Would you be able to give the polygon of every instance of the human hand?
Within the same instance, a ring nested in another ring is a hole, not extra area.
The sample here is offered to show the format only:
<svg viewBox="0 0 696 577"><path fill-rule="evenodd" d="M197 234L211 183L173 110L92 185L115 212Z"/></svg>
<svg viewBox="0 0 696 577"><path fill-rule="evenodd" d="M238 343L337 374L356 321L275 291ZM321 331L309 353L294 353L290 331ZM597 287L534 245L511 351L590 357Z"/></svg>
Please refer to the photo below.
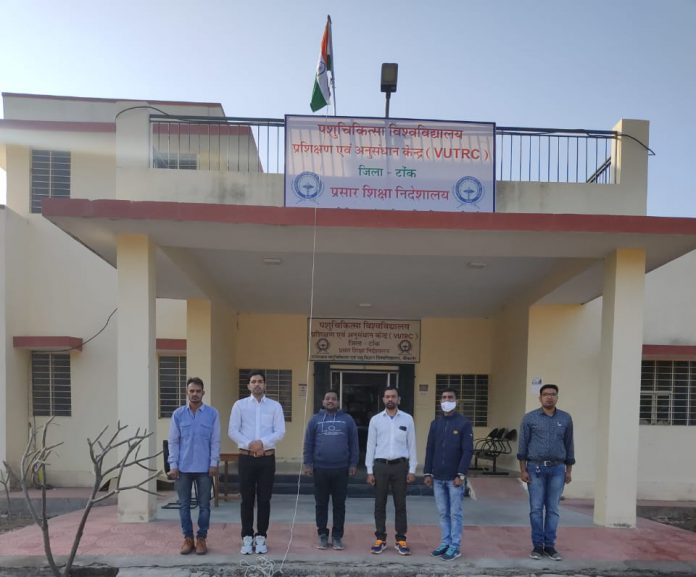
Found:
<svg viewBox="0 0 696 577"><path fill-rule="evenodd" d="M408 473L407 478L407 484L411 484L415 482L416 476L415 478L415 474L411 473Z"/></svg>
<svg viewBox="0 0 696 577"><path fill-rule="evenodd" d="M260 440L254 440L248 444L248 449L252 455L256 457L263 456L264 451L263 442Z"/></svg>
<svg viewBox="0 0 696 577"><path fill-rule="evenodd" d="M218 473L218 467L216 466L211 466L208 471L208 475L213 478L217 477Z"/></svg>
<svg viewBox="0 0 696 577"><path fill-rule="evenodd" d="M304 466L303 467L303 474L310 477L313 475L313 471L311 466L306 465Z"/></svg>
<svg viewBox="0 0 696 577"><path fill-rule="evenodd" d="M356 466L352 466L350 467L349 468L349 475L350 477L354 477L356 475L357 471L357 467Z"/></svg>
<svg viewBox="0 0 696 577"><path fill-rule="evenodd" d="M525 483L529 483L529 473L525 470L523 471L521 471L520 476L521 481Z"/></svg>
<svg viewBox="0 0 696 577"><path fill-rule="evenodd" d="M175 480L179 478L179 470L176 468L170 468L170 470L168 474L167 473L168 478Z"/></svg>
<svg viewBox="0 0 696 577"><path fill-rule="evenodd" d="M376 485L375 484L375 478L373 474L368 474L367 477L367 483L372 486Z"/></svg>
<svg viewBox="0 0 696 577"><path fill-rule="evenodd" d="M433 485L432 476L428 475L424 477L424 484L428 487L430 488Z"/></svg>

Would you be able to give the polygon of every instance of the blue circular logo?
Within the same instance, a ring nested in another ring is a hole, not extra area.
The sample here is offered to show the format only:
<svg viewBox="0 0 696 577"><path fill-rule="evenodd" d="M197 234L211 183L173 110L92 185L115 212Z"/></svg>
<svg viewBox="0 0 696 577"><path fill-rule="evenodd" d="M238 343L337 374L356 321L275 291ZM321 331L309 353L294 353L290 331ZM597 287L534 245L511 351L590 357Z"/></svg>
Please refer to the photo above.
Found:
<svg viewBox="0 0 696 577"><path fill-rule="evenodd" d="M294 178L292 185L294 193L303 200L312 200L317 198L323 192L323 184L319 176L315 173L307 171L299 174Z"/></svg>
<svg viewBox="0 0 696 577"><path fill-rule="evenodd" d="M474 204L481 200L484 195L484 189L482 183L477 178L470 176L465 176L457 181L453 188L453 193L462 204Z"/></svg>

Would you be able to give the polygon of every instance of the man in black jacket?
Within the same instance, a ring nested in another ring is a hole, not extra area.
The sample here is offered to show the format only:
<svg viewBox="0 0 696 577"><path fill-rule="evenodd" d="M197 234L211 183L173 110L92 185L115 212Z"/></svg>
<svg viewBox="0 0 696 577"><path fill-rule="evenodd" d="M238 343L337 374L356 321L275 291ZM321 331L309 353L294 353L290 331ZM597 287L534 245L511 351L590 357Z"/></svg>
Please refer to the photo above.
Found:
<svg viewBox="0 0 696 577"><path fill-rule="evenodd" d="M442 416L434 420L431 424L427 441L424 471L426 486L434 488L435 499L440 518L441 538L439 546L432 551L432 555L446 561L453 560L461 556L460 551L461 536L463 523L462 504L466 482L466 477L473 452L473 432L471 420L456 412L457 402L455 389L447 388L442 392L441 401Z"/></svg>

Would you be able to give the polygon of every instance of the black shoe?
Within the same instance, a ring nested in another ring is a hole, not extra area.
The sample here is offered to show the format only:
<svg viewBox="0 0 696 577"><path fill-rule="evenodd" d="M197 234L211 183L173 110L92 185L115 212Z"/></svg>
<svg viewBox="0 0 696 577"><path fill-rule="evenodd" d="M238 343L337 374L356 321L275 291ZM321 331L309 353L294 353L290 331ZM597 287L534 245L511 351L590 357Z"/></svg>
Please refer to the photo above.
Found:
<svg viewBox="0 0 696 577"><path fill-rule="evenodd" d="M545 554L545 553L543 548L539 546L535 546L529 555L530 558L533 559L538 560L542 558Z"/></svg>
<svg viewBox="0 0 696 577"><path fill-rule="evenodd" d="M562 556L558 553L554 547L547 547L549 546L545 547L543 551L545 556L555 561L561 561L563 560Z"/></svg>

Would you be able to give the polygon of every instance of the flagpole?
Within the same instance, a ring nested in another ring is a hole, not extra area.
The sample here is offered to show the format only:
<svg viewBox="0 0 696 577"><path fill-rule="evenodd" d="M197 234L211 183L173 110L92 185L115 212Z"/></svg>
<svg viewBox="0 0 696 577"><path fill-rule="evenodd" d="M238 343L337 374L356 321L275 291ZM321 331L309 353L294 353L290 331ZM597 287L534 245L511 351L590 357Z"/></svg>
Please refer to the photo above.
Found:
<svg viewBox="0 0 696 577"><path fill-rule="evenodd" d="M332 96L334 111L334 116L337 116L336 107L335 75L335 61L333 47L333 36L332 23L330 15L327 15L328 22L329 28L329 37L331 45L331 80Z"/></svg>

